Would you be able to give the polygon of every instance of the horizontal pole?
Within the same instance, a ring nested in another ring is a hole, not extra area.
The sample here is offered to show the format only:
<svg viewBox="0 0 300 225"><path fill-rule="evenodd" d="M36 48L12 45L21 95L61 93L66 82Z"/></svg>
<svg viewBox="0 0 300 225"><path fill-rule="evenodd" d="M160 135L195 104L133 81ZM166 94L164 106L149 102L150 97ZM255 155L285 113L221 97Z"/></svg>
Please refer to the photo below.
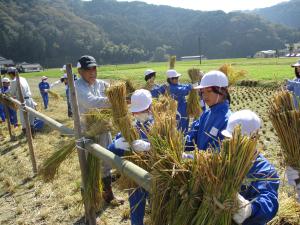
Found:
<svg viewBox="0 0 300 225"><path fill-rule="evenodd" d="M85 149L86 149L92 154L98 158L102 159L105 163L108 163L119 171L126 176L129 177L139 185L149 192L151 192L151 177L150 173L139 167L133 163L127 160L125 160L106 149L97 144L93 143L85 143Z"/></svg>
<svg viewBox="0 0 300 225"><path fill-rule="evenodd" d="M72 136L74 135L74 131L71 129L62 124L47 116L37 111L30 107L26 106L25 107L26 111L42 120L43 121L52 128L59 131L64 135ZM18 100L8 96L5 96L5 98L19 106L19 108L21 107L21 103Z"/></svg>
<svg viewBox="0 0 300 225"><path fill-rule="evenodd" d="M108 163L119 171L126 176L131 178L133 180L139 185L149 192L151 192L151 177L150 173L139 167L133 163L127 160L125 160L108 150L101 146L97 144L87 142L89 143L85 143L85 148L92 154L103 161ZM65 135L70 135L74 136L74 131L64 125L45 115L29 107L25 106L25 110L34 115L42 120L47 124L54 129L59 131ZM17 100L11 97L5 96L5 98L14 103L20 107L21 103Z"/></svg>

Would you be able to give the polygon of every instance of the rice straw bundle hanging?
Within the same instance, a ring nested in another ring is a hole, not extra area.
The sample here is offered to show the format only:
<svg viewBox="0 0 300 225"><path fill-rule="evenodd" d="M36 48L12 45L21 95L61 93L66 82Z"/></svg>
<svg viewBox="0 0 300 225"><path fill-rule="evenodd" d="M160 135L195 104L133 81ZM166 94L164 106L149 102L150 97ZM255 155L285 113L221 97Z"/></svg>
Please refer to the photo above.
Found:
<svg viewBox="0 0 300 225"><path fill-rule="evenodd" d="M194 89L192 89L187 97L187 113L189 117L194 118L198 118L200 115L202 111L202 109L200 103L200 97L198 93L198 90ZM199 83L199 82L202 78L203 74L201 73L199 69L198 69L193 68L188 70L188 73L192 83Z"/></svg>
<svg viewBox="0 0 300 225"><path fill-rule="evenodd" d="M124 82L117 82L110 86L107 90L107 95L109 99L112 106L112 112L113 120L115 124L120 131L125 140L131 145L133 141L140 139L138 132L134 126L132 122L133 122L133 118L129 112L128 107L126 101L126 86ZM146 169L148 165L147 160L147 154L142 154L136 153L133 151L129 151L131 152L126 152L126 154L123 158L127 159L137 165L141 167ZM137 186L131 179L122 175L118 181L119 187L122 189L136 188Z"/></svg>
<svg viewBox="0 0 300 225"><path fill-rule="evenodd" d="M63 98L57 93L53 91L49 90L48 91L49 95L55 99L55 100L59 100Z"/></svg>
<svg viewBox="0 0 300 225"><path fill-rule="evenodd" d="M300 114L299 110L295 108L292 93L285 91L279 91L270 99L269 104L269 116L272 123L280 140L281 148L284 158L286 164L300 171L300 140L299 136L300 132Z"/></svg>
<svg viewBox="0 0 300 225"><path fill-rule="evenodd" d="M126 81L125 79L126 91L126 95L128 99L128 97L130 98L132 94L136 89L133 84L131 80L127 79Z"/></svg>
<svg viewBox="0 0 300 225"><path fill-rule="evenodd" d="M241 79L245 77L247 72L244 70L240 70L238 71L233 68L231 64L223 64L219 69L219 71L223 72L226 76L227 75L229 82L229 86L234 85Z"/></svg>
<svg viewBox="0 0 300 225"><path fill-rule="evenodd" d="M288 197L286 193L282 192L281 193L279 197L279 209L276 215L268 224L269 225L299 225L300 223L300 204L292 197Z"/></svg>
<svg viewBox="0 0 300 225"><path fill-rule="evenodd" d="M55 177L58 173L58 170L62 162L64 162L72 153L76 151L76 147L75 142L76 141L72 140L71 141L53 153L50 157L43 161L41 168L39 170L39 174L45 182L49 182L53 181Z"/></svg>
<svg viewBox="0 0 300 225"><path fill-rule="evenodd" d="M250 137L241 135L241 129L239 126L234 129L233 136L230 140L224 140L221 145L219 153L217 149L209 149L205 152L201 152L197 157L201 164L200 176L202 177L203 181L201 184L203 192L203 200L191 224L196 224L232 225L232 214L240 207L237 205L236 196L239 191L243 181L253 164L253 163L257 156L256 146L258 137L252 136Z"/></svg>
<svg viewBox="0 0 300 225"><path fill-rule="evenodd" d="M132 124L133 119L129 112L126 100L126 86L124 82L117 82L113 84L107 89L107 95L112 106L112 113L113 121L120 131L122 135L129 144L130 144L135 140L139 139L139 135L137 131L133 125Z"/></svg>
<svg viewBox="0 0 300 225"><path fill-rule="evenodd" d="M175 67L176 59L176 55L170 55L169 58L169 69L174 69Z"/></svg>

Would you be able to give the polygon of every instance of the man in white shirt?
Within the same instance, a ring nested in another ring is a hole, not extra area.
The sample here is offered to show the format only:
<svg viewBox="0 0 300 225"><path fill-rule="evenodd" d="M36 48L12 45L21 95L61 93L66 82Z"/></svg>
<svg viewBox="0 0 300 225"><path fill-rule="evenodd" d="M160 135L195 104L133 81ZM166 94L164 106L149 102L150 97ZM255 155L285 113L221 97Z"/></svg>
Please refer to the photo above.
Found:
<svg viewBox="0 0 300 225"><path fill-rule="evenodd" d="M79 60L77 65L78 71L81 77L75 83L75 87L77 95L80 115L86 113L89 109L96 108L109 108L110 106L108 98L105 96L105 92L109 85L107 82L97 79L97 64L95 59L91 56L83 55ZM105 201L109 203L114 197L112 190L111 183L111 172L110 174L111 167L104 162L102 168L102 178L104 193L104 197ZM109 132L95 137L97 143L106 148L112 141L111 133Z"/></svg>
<svg viewBox="0 0 300 225"><path fill-rule="evenodd" d="M31 96L32 96L29 85L26 79L22 77L19 77L20 79L21 90L25 101L26 106L33 108L35 108L36 104L33 100ZM17 98L20 102L20 96L18 90L16 78L16 74L18 73L17 69L14 67L9 67L7 71L7 73L10 77L11 79L11 83L10 94L13 96L11 97ZM22 128L23 133L26 133L25 120L23 116L22 110L19 110L20 114L20 117ZM29 120L32 132L33 135L34 133L34 116L29 113Z"/></svg>

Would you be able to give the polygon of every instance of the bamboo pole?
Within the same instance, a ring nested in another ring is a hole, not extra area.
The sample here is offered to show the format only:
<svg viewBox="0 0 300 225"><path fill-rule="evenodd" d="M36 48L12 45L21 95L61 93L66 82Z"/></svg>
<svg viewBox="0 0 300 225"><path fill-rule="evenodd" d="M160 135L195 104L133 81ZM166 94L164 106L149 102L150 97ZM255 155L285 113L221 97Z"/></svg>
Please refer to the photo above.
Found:
<svg viewBox="0 0 300 225"><path fill-rule="evenodd" d="M151 178L150 173L139 167L133 163L129 161L123 159L116 155L110 151L99 145L94 143L86 142L85 147L90 153L104 161L110 164L123 174L129 177L139 185L149 192L151 192Z"/></svg>
<svg viewBox="0 0 300 225"><path fill-rule="evenodd" d="M5 104L4 106L5 113L7 124L8 130L9 132L10 140L13 141L15 140L15 136L12 133L10 121L9 111L7 106ZM3 87L1 74L0 76L0 89L4 88Z"/></svg>
<svg viewBox="0 0 300 225"><path fill-rule="evenodd" d="M18 72L16 72L15 75L16 75L17 87L19 95L20 101L22 104L21 111L22 111L25 123L26 133L29 148L29 152L31 160L34 176L35 175L37 174L37 167L34 152L33 144L32 139L32 135L30 123L28 115L28 112L24 109L25 103L24 97L22 91L20 82L20 78Z"/></svg>
<svg viewBox="0 0 300 225"><path fill-rule="evenodd" d="M78 106L77 96L76 94L73 75L72 72L72 65L67 63L66 68L69 88L70 88L69 92L71 100L73 114L74 124L74 131L76 140L78 140L82 138L83 137L81 129L80 116ZM83 187L86 187L87 177L87 171L88 164L87 166L86 152L82 149L85 147L83 141L82 141L75 143L78 145L77 150L80 165L81 171L81 175ZM84 201L85 213L85 219L87 224L87 221L89 225L96 225L96 216L95 211L87 202L83 197ZM83 195L84 190L82 187L82 197Z"/></svg>
<svg viewBox="0 0 300 225"><path fill-rule="evenodd" d="M62 135L67 135L72 136L74 135L74 131L71 129L49 117L39 112L34 109L27 106L25 106L24 109L36 117L37 117L42 120L48 125L52 128L61 132ZM21 102L11 97L5 96L7 100L8 100L14 103L20 107L22 106Z"/></svg>

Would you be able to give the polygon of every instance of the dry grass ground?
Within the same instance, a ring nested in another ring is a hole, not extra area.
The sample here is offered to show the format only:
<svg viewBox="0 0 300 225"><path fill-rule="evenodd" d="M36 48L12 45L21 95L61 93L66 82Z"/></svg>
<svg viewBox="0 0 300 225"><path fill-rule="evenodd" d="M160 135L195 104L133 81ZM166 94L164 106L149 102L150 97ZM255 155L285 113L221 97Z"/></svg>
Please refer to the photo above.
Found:
<svg viewBox="0 0 300 225"><path fill-rule="evenodd" d="M80 185L80 176L77 155L75 154L63 164L60 170L59 175L52 183L45 183L37 177L33 178L27 144L24 138L19 138L14 142L8 141L6 124L1 124L0 127L5 138L0 143L0 224L33 224L37 225L48 224L80 224L81 218L84 213L81 206ZM232 111L248 108L258 113L263 121L263 127L261 132L260 147L264 154L276 167L280 173L282 181L281 186L281 193L283 190L289 194L292 192L286 186L283 175L283 165L281 159L279 142L268 118L267 109L268 98L271 96L274 90L267 88L234 87L231 91L232 99ZM44 131L36 136L34 140L34 145L37 162L38 165L56 149L60 146L68 141L68 137L63 137L57 132L47 127ZM109 206L103 211L99 212L98 219L98 224L131 224L127 218L129 209L128 202L126 200L124 205L115 207ZM42 110L40 111L60 122L72 127L72 120L67 118L66 105L64 99L58 100L50 99L50 105L47 111ZM41 105L41 100L37 88L37 78L28 78L29 82L32 88L33 95L38 104ZM119 191L115 186L114 189L116 195L127 200L127 194L125 191ZM56 86L54 90L63 95L64 95L64 86ZM13 132L20 134L20 127ZM51 78L51 82L56 81Z"/></svg>

